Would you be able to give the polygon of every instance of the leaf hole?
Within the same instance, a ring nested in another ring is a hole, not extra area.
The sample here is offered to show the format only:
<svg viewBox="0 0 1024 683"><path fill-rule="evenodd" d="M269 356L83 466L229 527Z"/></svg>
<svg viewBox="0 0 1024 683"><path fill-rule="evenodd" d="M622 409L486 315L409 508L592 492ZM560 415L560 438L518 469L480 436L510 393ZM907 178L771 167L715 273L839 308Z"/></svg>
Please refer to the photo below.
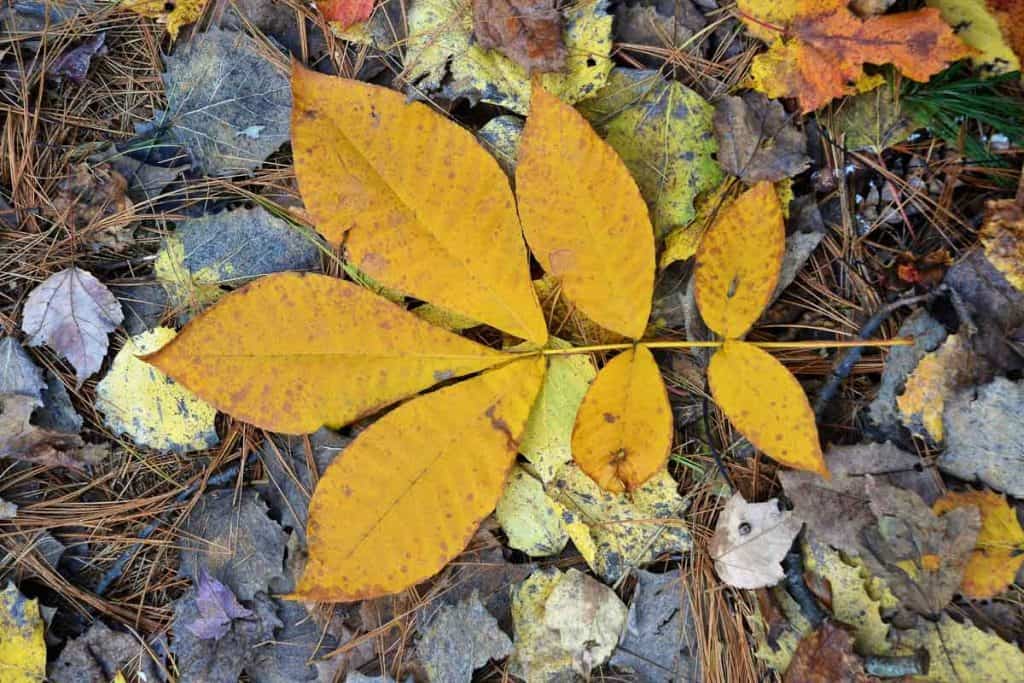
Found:
<svg viewBox="0 0 1024 683"><path fill-rule="evenodd" d="M174 2L169 1L164 3L163 7L165 12L169 12L167 13L173 12L176 6Z"/></svg>
<svg viewBox="0 0 1024 683"><path fill-rule="evenodd" d="M746 522L742 522L738 527L738 531L741 536L745 536L749 534L752 529L750 524Z"/></svg>
<svg viewBox="0 0 1024 683"><path fill-rule="evenodd" d="M597 64L596 60L592 57L588 57L586 61L586 66L591 68L596 66Z"/></svg>

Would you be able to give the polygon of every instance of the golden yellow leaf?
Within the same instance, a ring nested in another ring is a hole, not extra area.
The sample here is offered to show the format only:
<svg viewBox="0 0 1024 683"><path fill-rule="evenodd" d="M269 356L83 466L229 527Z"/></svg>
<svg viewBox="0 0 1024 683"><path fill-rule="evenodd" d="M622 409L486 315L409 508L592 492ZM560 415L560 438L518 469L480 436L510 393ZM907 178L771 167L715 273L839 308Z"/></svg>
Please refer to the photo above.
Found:
<svg viewBox="0 0 1024 683"><path fill-rule="evenodd" d="M991 0L926 0L926 5L939 9L945 22L955 28L958 36L966 43L979 51L971 57L975 65L989 69L996 73L1020 71L1020 61L1011 44L1014 30L1020 31L1022 27L1015 25L1021 20L1014 21L1010 8L1016 5L1018 14L1024 11L1019 1ZM1005 22L1005 31L1000 25Z"/></svg>
<svg viewBox="0 0 1024 683"><path fill-rule="evenodd" d="M44 626L36 600L28 600L20 593L13 583L8 582L0 597L0 679L5 683L38 683L45 679L46 665L46 646L44 642Z"/></svg>
<svg viewBox="0 0 1024 683"><path fill-rule="evenodd" d="M1024 534L1015 511L1007 502L1004 496L988 490L979 491L949 492L933 504L933 511L938 515L956 508L972 505L977 506L981 514L981 529L978 535L975 548L967 564L961 583L961 588L966 596L976 599L988 599L1002 593L1014 582L1017 572L1024 561Z"/></svg>
<svg viewBox="0 0 1024 683"><path fill-rule="evenodd" d="M517 443L543 378L545 366L540 356L520 360L407 402L368 427L329 467L311 499L308 530L309 559L295 595L307 600L352 601L397 592L433 575L466 546L483 518L495 508L516 455Z"/></svg>
<svg viewBox="0 0 1024 683"><path fill-rule="evenodd" d="M781 363L768 353L750 344L728 339L713 356L709 364L708 377L714 400L738 430L757 448L775 460L794 468L816 472L827 477L828 473L821 451L814 414L798 381Z"/></svg>
<svg viewBox="0 0 1024 683"><path fill-rule="evenodd" d="M268 276L224 297L220 303L193 319L172 341L145 359L217 408L237 418L273 431L296 434L313 432L322 425L340 426L444 380L476 372L510 359L508 355L477 344L420 320L413 314L352 283L320 275L287 273Z"/></svg>
<svg viewBox="0 0 1024 683"><path fill-rule="evenodd" d="M785 247L785 228L780 201L772 184L762 180L721 211L702 239L696 255L695 277L695 296L701 315L710 329L727 339L740 338L752 326L768 303L777 283Z"/></svg>
<svg viewBox="0 0 1024 683"><path fill-rule="evenodd" d="M353 264L375 281L543 346L547 332L529 277L527 256L508 179L495 160L471 134L421 103L407 103L402 93L357 81L327 76L295 66L292 76L293 100L292 136L296 173L303 199L320 232L333 242L343 241Z"/></svg>
<svg viewBox="0 0 1024 683"><path fill-rule="evenodd" d="M176 39L181 28L194 22L201 17L208 0L176 0L176 2L167 2L167 0L121 0L121 7L145 17L157 19L159 23L165 23L172 42Z"/></svg>
<svg viewBox="0 0 1024 683"><path fill-rule="evenodd" d="M1024 291L1024 206L1015 199L991 201L986 208L985 222L980 233L980 240L984 248L986 257L1006 278L1016 289Z"/></svg>
<svg viewBox="0 0 1024 683"><path fill-rule="evenodd" d="M546 273L533 282L545 318L548 322L549 334L577 345L612 343L624 342L625 336L604 329L588 318L566 297L558 280Z"/></svg>
<svg viewBox="0 0 1024 683"><path fill-rule="evenodd" d="M540 88L536 88L520 145L516 181L519 211L528 244L545 271L560 281L564 295L594 322L609 330L637 340L645 330L651 306L655 267L653 231L642 194L620 158L593 130L576 110Z"/></svg>
<svg viewBox="0 0 1024 683"><path fill-rule="evenodd" d="M619 354L601 369L583 400L576 417L572 438L572 455L579 467L603 489L614 492L634 490L665 466L672 443L672 416L665 386L655 359L646 347L636 346Z"/></svg>
<svg viewBox="0 0 1024 683"><path fill-rule="evenodd" d="M906 381L904 393L897 398L897 404L904 423L911 427L922 426L935 442L940 442L944 439L943 416L945 401L970 377L973 364L971 350L964 342L962 335L953 334L936 350L927 354L918 364Z"/></svg>

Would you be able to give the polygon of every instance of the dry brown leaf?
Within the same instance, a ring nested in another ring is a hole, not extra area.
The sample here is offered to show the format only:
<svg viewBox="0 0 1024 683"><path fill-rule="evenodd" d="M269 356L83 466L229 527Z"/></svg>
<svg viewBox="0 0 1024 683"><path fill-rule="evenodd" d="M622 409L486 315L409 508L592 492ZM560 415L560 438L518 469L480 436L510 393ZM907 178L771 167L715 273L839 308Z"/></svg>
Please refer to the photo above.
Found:
<svg viewBox="0 0 1024 683"><path fill-rule="evenodd" d="M715 561L716 572L723 581L732 586L747 589L759 588L774 585L785 577L780 563L787 553L802 526L802 522L790 512L781 510L776 498L762 503L748 503L738 492L730 498L719 518L714 535L709 546L709 553Z"/></svg>
<svg viewBox="0 0 1024 683"><path fill-rule="evenodd" d="M562 17L551 0L473 0L473 22L474 34L480 46L485 49L495 49L524 68L527 73L561 71L565 66L567 51L563 40Z"/></svg>
<svg viewBox="0 0 1024 683"><path fill-rule="evenodd" d="M872 680L864 671L862 660L853 653L853 639L847 631L827 621L824 624L801 640L783 679L783 683L867 683Z"/></svg>
<svg viewBox="0 0 1024 683"><path fill-rule="evenodd" d="M0 456L50 466L79 470L98 461L109 451L109 446L86 444L79 435L52 431L37 427L29 422L35 403L31 397L19 394L0 394Z"/></svg>
<svg viewBox="0 0 1024 683"><path fill-rule="evenodd" d="M805 135L793 124L793 118L787 114L780 102L770 100L761 93L751 91L737 97L725 96L717 103L714 116L714 128L719 147L717 159L726 171L741 178L746 184L753 184L762 180L773 182L797 175L811 162L807 155Z"/></svg>

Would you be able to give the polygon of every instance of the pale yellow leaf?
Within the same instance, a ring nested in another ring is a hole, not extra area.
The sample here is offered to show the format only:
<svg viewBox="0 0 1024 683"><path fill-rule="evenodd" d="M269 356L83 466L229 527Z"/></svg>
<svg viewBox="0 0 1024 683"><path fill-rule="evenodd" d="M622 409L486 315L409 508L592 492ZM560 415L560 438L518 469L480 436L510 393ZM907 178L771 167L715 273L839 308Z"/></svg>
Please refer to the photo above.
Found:
<svg viewBox="0 0 1024 683"><path fill-rule="evenodd" d="M346 601L365 599L400 591L432 576L461 551L474 534L481 520L495 508L515 458L518 440L542 381L545 367L542 358L534 357L513 362L468 380L410 400L369 426L329 467L311 499L308 531L309 559L295 595L307 600Z"/></svg>
<svg viewBox="0 0 1024 683"><path fill-rule="evenodd" d="M1020 683L1024 669L1024 652L1015 644L1006 642L993 633L987 632L973 626L970 622L959 623L944 613L938 621L921 619L917 630L900 632L896 648L896 654L910 654L923 646L929 653L929 668L927 677L920 679L935 683L964 683L968 681L980 683Z"/></svg>
<svg viewBox="0 0 1024 683"><path fill-rule="evenodd" d="M1000 25L1000 20L1006 21L1007 17L992 10L1001 5L1008 9L1013 6L1021 7L1020 2L1005 2L1001 3L997 0L926 0L927 6L938 8L945 22L955 28L958 37L977 51L971 58L975 65L989 69L996 74L1021 70L1020 60L1009 43ZM1012 26L1007 26L1007 32L1012 31Z"/></svg>
<svg viewBox="0 0 1024 683"><path fill-rule="evenodd" d="M621 353L603 367L590 387L578 411L572 437L572 456L581 469L606 491L619 492L636 489L665 466L672 443L672 416L667 394L658 366L650 351L645 346L636 346Z"/></svg>
<svg viewBox="0 0 1024 683"><path fill-rule="evenodd" d="M973 365L973 353L961 334L951 334L939 348L925 356L907 379L904 391L896 400L903 421L908 427L915 428L922 427L935 442L940 442L944 439L943 416L945 401L971 377Z"/></svg>
<svg viewBox="0 0 1024 683"><path fill-rule="evenodd" d="M814 414L798 381L781 363L768 353L746 342L727 340L713 356L709 364L708 377L714 400L738 430L757 448L778 462L794 468L816 472L827 477L828 473L821 451Z"/></svg>
<svg viewBox="0 0 1024 683"><path fill-rule="evenodd" d="M44 626L36 600L28 600L20 593L13 583L8 582L0 597L0 679L5 683L39 683L45 679L47 654L44 639Z"/></svg>
<svg viewBox="0 0 1024 683"><path fill-rule="evenodd" d="M401 93L368 83L323 75L297 66L292 73L293 101L292 138L296 172L302 197L320 232L332 242L341 242L347 232L346 249L353 264L375 281L543 346L548 334L529 277L527 256L508 179L494 159L471 134L422 103L408 103Z"/></svg>
<svg viewBox="0 0 1024 683"><path fill-rule="evenodd" d="M201 17L208 0L176 0L172 3L165 0L121 0L120 6L145 17L157 19L159 23L166 24L167 30L173 42L177 37L180 30L185 26L193 23Z"/></svg>
<svg viewBox="0 0 1024 683"><path fill-rule="evenodd" d="M561 282L563 294L596 324L629 338L638 339L645 330L651 306L655 266L653 232L643 197L620 158L593 130L577 111L539 87L535 92L519 151L516 180L519 210L528 244L544 270Z"/></svg>
<svg viewBox="0 0 1024 683"><path fill-rule="evenodd" d="M543 557L557 554L565 547L569 538L560 517L560 510L546 494L542 482L521 467L515 465L501 498L497 504L495 514L498 521L508 538L508 545L533 557Z"/></svg>
<svg viewBox="0 0 1024 683"><path fill-rule="evenodd" d="M175 339L145 359L219 409L243 421L282 433L309 433L324 425L341 426L441 381L489 368L512 357L425 323L411 313L350 282L319 275L286 273L268 276L230 294L191 321Z"/></svg>

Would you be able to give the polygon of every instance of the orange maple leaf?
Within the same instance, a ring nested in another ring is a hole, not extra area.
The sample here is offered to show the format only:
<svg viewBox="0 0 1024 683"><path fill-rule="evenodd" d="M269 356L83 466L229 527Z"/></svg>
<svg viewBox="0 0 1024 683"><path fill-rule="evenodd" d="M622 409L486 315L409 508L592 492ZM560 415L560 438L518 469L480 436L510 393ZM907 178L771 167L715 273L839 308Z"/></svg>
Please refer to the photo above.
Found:
<svg viewBox="0 0 1024 683"><path fill-rule="evenodd" d="M969 56L973 50L962 42L942 19L938 10L931 8L861 19L847 8L847 0L802 0L780 3L768 0L738 0L740 14L750 33L770 43L768 51L756 57L751 68L751 86L772 98L796 97L804 113L815 110L835 98L855 93L865 77L864 64L893 64L906 76L917 81L925 81L953 61Z"/></svg>

